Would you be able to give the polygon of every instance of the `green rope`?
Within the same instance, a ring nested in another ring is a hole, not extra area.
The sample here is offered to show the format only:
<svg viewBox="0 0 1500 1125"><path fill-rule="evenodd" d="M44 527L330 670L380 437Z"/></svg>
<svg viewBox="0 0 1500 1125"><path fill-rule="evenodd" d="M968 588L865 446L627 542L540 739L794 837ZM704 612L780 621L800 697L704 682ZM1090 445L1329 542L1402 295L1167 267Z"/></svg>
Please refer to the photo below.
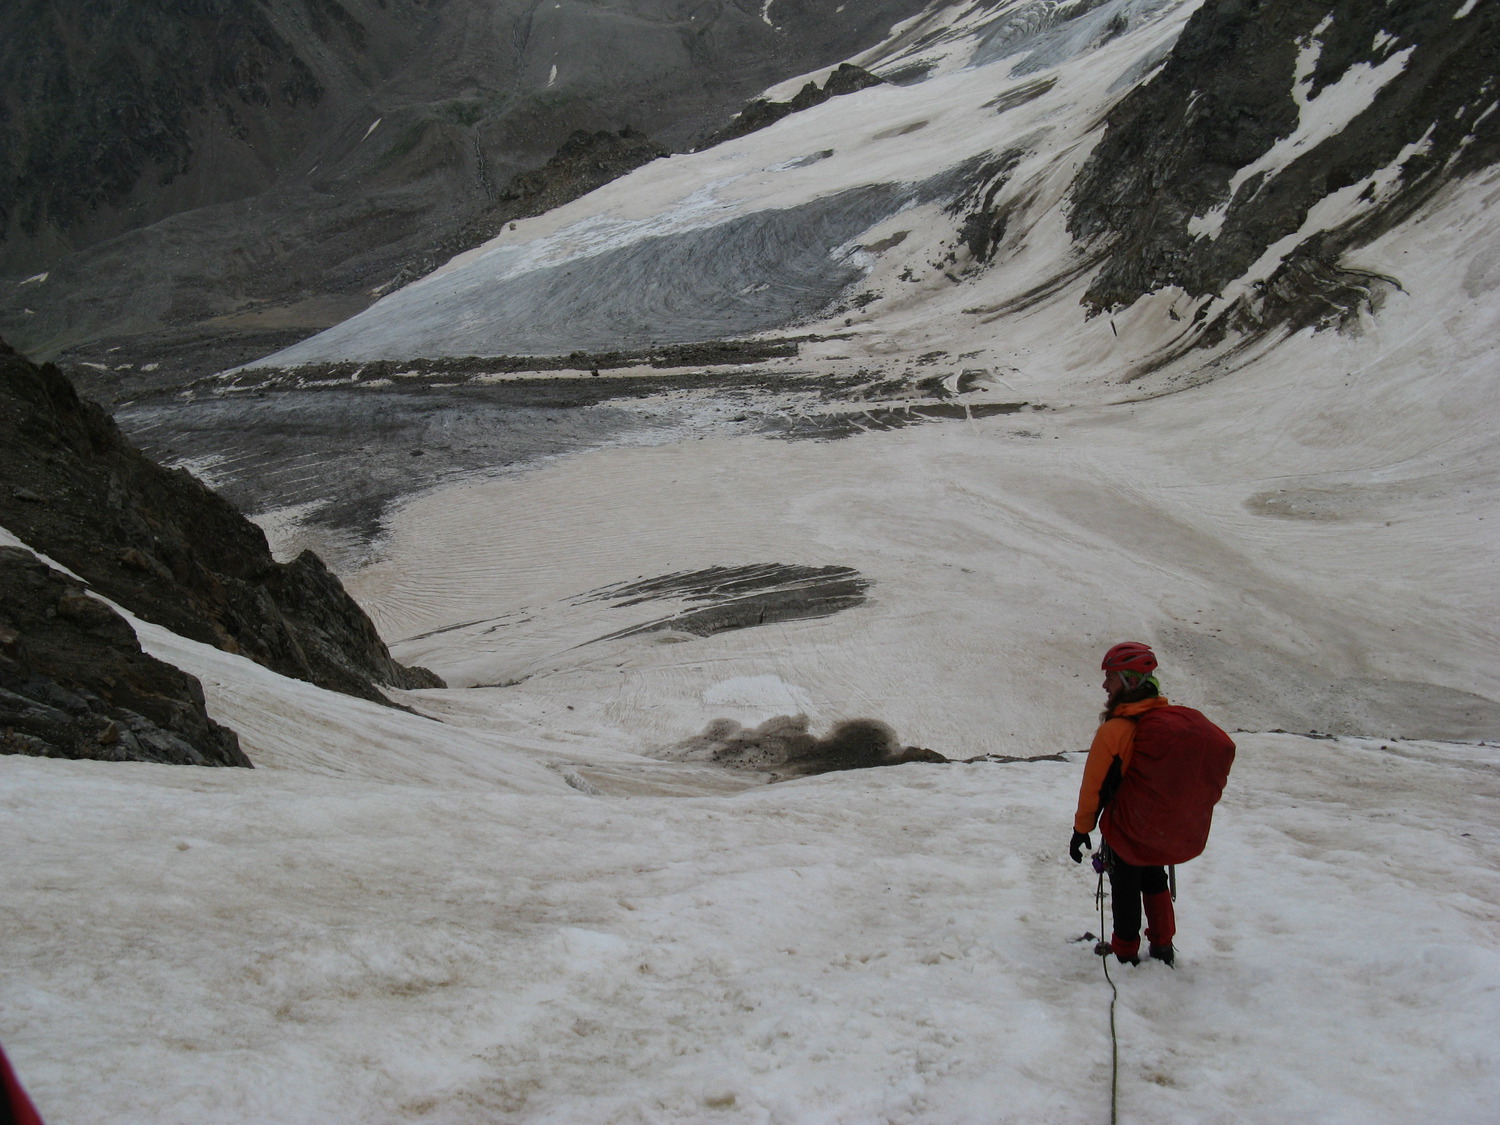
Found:
<svg viewBox="0 0 1500 1125"><path fill-rule="evenodd" d="M1108 965L1109 956L1107 952L1100 958L1106 979L1112 989L1112 996L1109 1012L1111 1043L1111 1092L1110 1121L1111 1125L1117 1125L1118 1081L1118 1040L1116 1024L1116 1007L1118 999L1118 990L1111 976ZM1104 884L1105 872L1100 870L1096 898L1100 913L1100 942L1104 942L1105 924L1104 904L1105 900Z"/></svg>

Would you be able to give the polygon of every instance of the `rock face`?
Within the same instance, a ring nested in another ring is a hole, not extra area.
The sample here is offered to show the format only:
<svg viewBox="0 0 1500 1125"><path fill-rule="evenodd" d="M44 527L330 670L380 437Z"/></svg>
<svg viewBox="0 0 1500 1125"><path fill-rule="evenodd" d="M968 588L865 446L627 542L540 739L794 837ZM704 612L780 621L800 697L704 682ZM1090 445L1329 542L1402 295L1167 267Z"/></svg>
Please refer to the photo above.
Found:
<svg viewBox="0 0 1500 1125"><path fill-rule="evenodd" d="M27 550L0 546L0 753L87 759L249 767L251 763L240 749L236 734L207 717L201 685L195 678L142 652L130 625L107 605L88 595L82 585L45 565Z"/></svg>
<svg viewBox="0 0 1500 1125"><path fill-rule="evenodd" d="M362 698L387 703L376 684L407 688L441 686L441 681L427 670L406 668L393 661L370 621L314 553L306 552L286 565L274 562L262 531L186 471L163 469L129 444L99 406L81 399L55 367L37 367L0 342L0 524L87 581L92 588L137 615L186 636L246 656L281 673Z"/></svg>
<svg viewBox="0 0 1500 1125"><path fill-rule="evenodd" d="M320 104L338 79L329 68L347 64L372 48L365 22L377 13L372 5L352 5L359 19L339 4L279 3L272 7L211 0L159 0L127 6L17 0L0 19L7 47L0 51L0 87L6 111L0 119L0 230L5 234L5 256L24 264L62 245L117 232L123 213L135 212L136 222L158 218L185 202L212 203L267 185L278 169L313 139ZM294 45L276 25L289 16L301 27L304 41ZM204 165L216 165L211 180Z"/></svg>
<svg viewBox="0 0 1500 1125"><path fill-rule="evenodd" d="M1202 329L1195 342L1214 342L1228 332L1344 326L1400 283L1351 268L1344 257L1407 218L1446 183L1500 159L1500 85L1494 62L1500 55L1500 6L1463 0L1433 0L1418 4L1374 4L1356 0L1209 0L1193 15L1159 74L1121 100L1073 189L1070 229L1104 261L1085 299L1093 313L1127 306L1145 294L1176 285L1193 298L1218 296L1282 238L1298 238L1284 265L1254 292L1198 308ZM1341 217L1330 225L1308 221L1313 207L1329 199Z"/></svg>

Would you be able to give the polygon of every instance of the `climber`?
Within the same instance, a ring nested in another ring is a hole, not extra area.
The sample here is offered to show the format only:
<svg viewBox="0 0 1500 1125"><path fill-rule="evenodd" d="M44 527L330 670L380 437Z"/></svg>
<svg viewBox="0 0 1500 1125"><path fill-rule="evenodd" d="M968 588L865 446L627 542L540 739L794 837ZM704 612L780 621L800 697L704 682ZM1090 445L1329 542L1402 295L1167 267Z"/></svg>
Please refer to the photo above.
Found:
<svg viewBox="0 0 1500 1125"><path fill-rule="evenodd" d="M1227 734L1194 709L1170 704L1162 695L1156 678L1157 658L1146 644L1126 641L1109 649L1102 662L1107 703L1086 761L1068 854L1079 863L1082 849L1093 849L1090 834L1097 821L1102 839L1099 854L1110 877L1113 923L1112 939L1097 950L1131 964L1138 963L1143 903L1149 956L1172 965L1174 958L1175 915L1166 869L1200 855L1207 841L1213 809L1227 780L1236 749Z"/></svg>

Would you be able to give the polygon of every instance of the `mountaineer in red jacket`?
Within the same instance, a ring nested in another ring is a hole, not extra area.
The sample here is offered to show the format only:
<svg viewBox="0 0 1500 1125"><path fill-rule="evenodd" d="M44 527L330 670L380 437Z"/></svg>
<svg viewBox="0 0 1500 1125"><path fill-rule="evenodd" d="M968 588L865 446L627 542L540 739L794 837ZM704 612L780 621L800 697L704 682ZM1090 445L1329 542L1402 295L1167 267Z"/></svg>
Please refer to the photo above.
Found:
<svg viewBox="0 0 1500 1125"><path fill-rule="evenodd" d="M1098 822L1102 838L1100 854L1110 878L1113 925L1111 941L1099 950L1130 964L1138 963L1141 917L1144 904L1149 955L1170 965L1174 958L1175 916L1165 868L1197 857L1206 845L1213 810L1226 783L1236 748L1227 734L1194 709L1172 705L1160 692L1154 673L1159 663L1149 646L1126 641L1111 648L1101 664L1108 701L1086 761L1069 853L1074 862L1082 862L1081 849L1093 849L1089 834Z"/></svg>

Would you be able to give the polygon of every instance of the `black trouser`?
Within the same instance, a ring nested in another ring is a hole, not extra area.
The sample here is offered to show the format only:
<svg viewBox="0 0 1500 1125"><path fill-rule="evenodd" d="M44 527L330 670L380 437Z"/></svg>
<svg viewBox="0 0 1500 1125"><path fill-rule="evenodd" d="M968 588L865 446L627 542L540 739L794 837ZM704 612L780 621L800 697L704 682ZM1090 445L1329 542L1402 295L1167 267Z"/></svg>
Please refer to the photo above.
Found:
<svg viewBox="0 0 1500 1125"><path fill-rule="evenodd" d="M1127 863L1111 850L1109 872L1114 934L1125 941L1138 940L1141 931L1142 911L1142 895L1156 894L1167 891L1169 886L1166 870L1163 866L1137 866Z"/></svg>

